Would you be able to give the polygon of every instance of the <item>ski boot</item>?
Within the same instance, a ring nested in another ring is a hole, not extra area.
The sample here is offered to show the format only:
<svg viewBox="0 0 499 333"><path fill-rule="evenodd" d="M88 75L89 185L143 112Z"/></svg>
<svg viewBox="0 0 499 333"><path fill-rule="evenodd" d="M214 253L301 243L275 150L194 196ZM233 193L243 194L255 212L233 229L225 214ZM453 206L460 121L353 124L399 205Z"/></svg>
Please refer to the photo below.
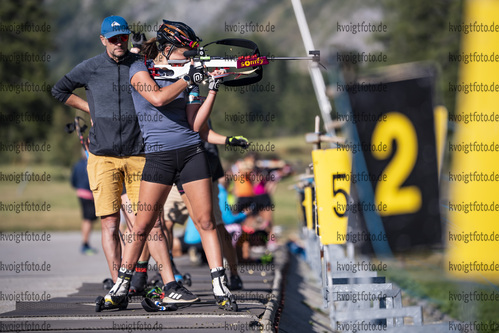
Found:
<svg viewBox="0 0 499 333"><path fill-rule="evenodd" d="M238 312L238 307L235 298L230 292L227 286L227 279L225 273L225 269L220 267L215 269L211 272L212 282L212 287L216 303L219 307L224 310Z"/></svg>
<svg viewBox="0 0 499 333"><path fill-rule="evenodd" d="M129 301L128 293L129 289L130 281L133 273L132 271L128 271L122 268L120 269L117 281L105 297L99 296L95 301L96 306L95 309L96 312L100 312L103 310L118 309L123 310L127 308Z"/></svg>
<svg viewBox="0 0 499 333"><path fill-rule="evenodd" d="M144 296L146 292L147 282L148 278L147 273L139 272L136 271L133 275L130 285L129 294L131 296Z"/></svg>
<svg viewBox="0 0 499 333"><path fill-rule="evenodd" d="M243 283L239 275L231 275L230 282L229 287L228 285L229 290L234 291L243 289Z"/></svg>

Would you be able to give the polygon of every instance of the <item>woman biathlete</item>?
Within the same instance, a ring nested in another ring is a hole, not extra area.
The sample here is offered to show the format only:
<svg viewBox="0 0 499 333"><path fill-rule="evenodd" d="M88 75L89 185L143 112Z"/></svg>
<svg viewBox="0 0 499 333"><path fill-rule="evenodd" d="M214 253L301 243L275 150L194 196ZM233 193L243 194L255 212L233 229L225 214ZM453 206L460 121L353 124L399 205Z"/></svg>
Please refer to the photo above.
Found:
<svg viewBox="0 0 499 333"><path fill-rule="evenodd" d="M132 87L132 96L145 143L146 161L142 175L136 221L132 229L133 241L125 246L118 280L104 299L104 308L122 307L127 300L130 281L135 265L143 248L147 236L154 225L177 175L192 209L193 219L200 234L211 274L213 291L216 302L221 308L231 310L238 309L227 286L227 281L223 265L221 248L212 213L212 184L209 166L199 133L208 119L217 93L219 82L214 76L221 72L210 73L209 93L204 102L200 102L198 84L202 81L203 71L192 66L188 76L177 80L154 80L151 76L152 66L166 64L168 60L179 60L186 59L183 52L195 49L200 41L191 28L183 23L164 20L158 31L156 39L149 40L142 48L147 59L154 59L133 63L130 69L130 80ZM176 283L171 269L167 269L163 277L165 284L163 303L168 303L168 299L175 300L181 299L188 303L198 301L197 297ZM165 261L169 263L168 254L165 250Z"/></svg>

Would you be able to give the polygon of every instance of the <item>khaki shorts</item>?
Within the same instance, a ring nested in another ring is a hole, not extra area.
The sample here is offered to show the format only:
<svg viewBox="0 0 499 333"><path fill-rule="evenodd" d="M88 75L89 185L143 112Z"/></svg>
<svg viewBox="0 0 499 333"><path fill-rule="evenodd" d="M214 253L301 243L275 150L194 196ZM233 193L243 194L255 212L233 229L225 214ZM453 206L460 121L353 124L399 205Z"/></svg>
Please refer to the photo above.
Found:
<svg viewBox="0 0 499 333"><path fill-rule="evenodd" d="M164 208L164 217L166 221L171 221L183 225L186 221L189 216L187 207L182 199L180 194L176 185L173 185L165 203Z"/></svg>
<svg viewBox="0 0 499 333"><path fill-rule="evenodd" d="M121 196L123 189L123 183L125 183L127 194L131 203L131 210L136 214L137 208L140 184L142 172L145 162L145 156L129 156L125 157L103 156L97 156L89 153L87 168L90 186L93 193L96 211L96 216L107 216L119 212L121 205Z"/></svg>
<svg viewBox="0 0 499 333"><path fill-rule="evenodd" d="M173 185L168 197L166 201L164 206L165 220L174 222L183 225L189 216L187 208L184 202L181 197L176 185ZM212 196L213 214L215 219L216 225L223 225L222 215L219 204L218 199L219 190L218 187L218 181L214 181L212 184Z"/></svg>

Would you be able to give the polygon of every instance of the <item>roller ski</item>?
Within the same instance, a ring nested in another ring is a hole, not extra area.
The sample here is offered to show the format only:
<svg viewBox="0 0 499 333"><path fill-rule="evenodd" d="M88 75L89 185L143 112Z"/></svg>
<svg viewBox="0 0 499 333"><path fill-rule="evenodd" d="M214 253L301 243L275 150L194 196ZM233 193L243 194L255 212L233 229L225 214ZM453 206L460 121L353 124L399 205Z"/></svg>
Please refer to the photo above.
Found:
<svg viewBox="0 0 499 333"><path fill-rule="evenodd" d="M156 287L163 288L164 285L162 279L161 275L159 273L155 273L155 274L151 279L148 284L148 285L152 287Z"/></svg>
<svg viewBox="0 0 499 333"><path fill-rule="evenodd" d="M148 312L170 311L175 311L179 308L174 304L164 304L160 301L145 297L142 301L141 304L145 311Z"/></svg>
<svg viewBox="0 0 499 333"><path fill-rule="evenodd" d="M102 285L104 290L109 290L113 287L114 283L112 279L110 278L105 278L107 279L103 280Z"/></svg>
<svg viewBox="0 0 499 333"><path fill-rule="evenodd" d="M103 310L108 310L115 309L124 310L128 307L129 300L128 296L124 297L123 299L119 299L115 298L113 301L109 301L109 300L102 296L98 296L96 300L95 301L95 312L100 312Z"/></svg>
<svg viewBox="0 0 499 333"><path fill-rule="evenodd" d="M175 265L173 263L173 271L176 282L182 285L185 285L189 287L192 285L192 281L191 276L189 273L187 273L183 275L179 272Z"/></svg>
<svg viewBox="0 0 499 333"><path fill-rule="evenodd" d="M159 298L158 295L158 290L161 291L160 287L154 287L150 293L148 293L141 303L142 307L148 312L169 311L174 311L181 307L186 307L198 302L199 302L199 298L188 290L182 285L175 281L173 281L164 286Z"/></svg>
<svg viewBox="0 0 499 333"><path fill-rule="evenodd" d="M238 307L234 295L232 295L227 286L227 279L224 268L217 268L211 271L212 283L212 287L215 299L215 303L217 304L219 308L228 311L238 312Z"/></svg>
<svg viewBox="0 0 499 333"><path fill-rule="evenodd" d="M129 296L128 294L129 290L130 282L133 272L123 269L120 269L117 281L105 297L100 296L96 298L95 303L95 311L100 312L103 310L107 310L116 309L123 310L127 308L129 301Z"/></svg>

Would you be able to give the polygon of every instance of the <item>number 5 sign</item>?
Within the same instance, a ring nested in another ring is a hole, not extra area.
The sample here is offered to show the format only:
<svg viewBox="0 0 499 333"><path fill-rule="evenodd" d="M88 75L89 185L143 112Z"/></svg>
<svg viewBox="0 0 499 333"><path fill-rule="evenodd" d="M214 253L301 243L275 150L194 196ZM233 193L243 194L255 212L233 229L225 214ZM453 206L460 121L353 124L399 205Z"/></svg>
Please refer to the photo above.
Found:
<svg viewBox="0 0 499 333"><path fill-rule="evenodd" d="M316 194L318 221L318 233L321 238L321 243L325 245L334 244L341 244L345 243L347 229L348 213L350 203L351 167L351 156L349 151L336 149L328 149L326 150L316 150L312 151L312 155L316 188Z"/></svg>

